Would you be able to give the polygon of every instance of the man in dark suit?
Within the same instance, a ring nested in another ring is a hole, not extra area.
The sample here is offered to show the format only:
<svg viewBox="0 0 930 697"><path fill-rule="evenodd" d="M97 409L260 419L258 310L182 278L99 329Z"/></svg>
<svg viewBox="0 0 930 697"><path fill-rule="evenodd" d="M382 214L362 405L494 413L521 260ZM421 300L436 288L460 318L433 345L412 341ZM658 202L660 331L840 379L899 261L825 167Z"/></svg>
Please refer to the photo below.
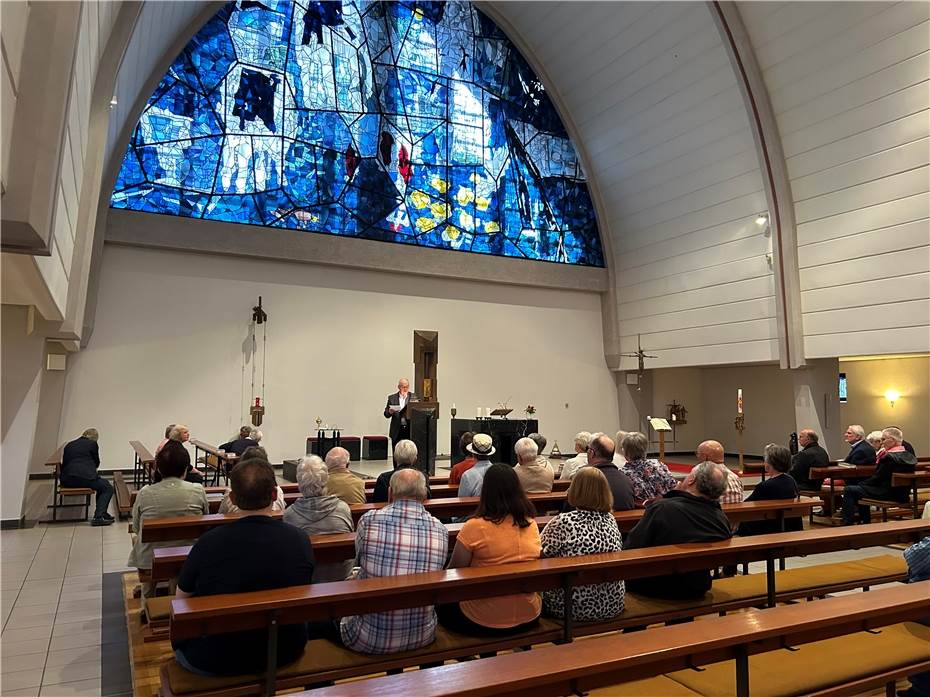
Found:
<svg viewBox="0 0 930 697"><path fill-rule="evenodd" d="M804 429L799 432L798 441L802 449L793 457L791 469L789 473L795 480L800 489L809 490L819 490L823 483L823 479L811 480L810 475L810 468L815 467L826 467L829 463L829 456L826 450L819 445L819 435L810 429Z"/></svg>
<svg viewBox="0 0 930 697"><path fill-rule="evenodd" d="M397 384L398 392L388 395L386 406L384 410L384 417L390 419L389 434L393 445L410 437L409 421L407 417L407 404L412 401L419 401L418 397L409 390L409 381L402 377Z"/></svg>
<svg viewBox="0 0 930 697"><path fill-rule="evenodd" d="M247 425L240 428L238 438L218 446L218 450L222 450L228 453L234 453L241 457L245 450L258 444L258 442L253 436L254 429Z"/></svg>
<svg viewBox="0 0 930 697"><path fill-rule="evenodd" d="M97 441L99 436L97 429L89 428L83 432L82 436L66 444L63 451L59 482L62 487L90 488L96 491L96 509L91 525L102 526L113 524L114 518L107 512L114 490L111 484L97 474L100 463L99 450Z"/></svg>
<svg viewBox="0 0 930 697"><path fill-rule="evenodd" d="M851 447L850 451L844 459L845 463L857 465L874 465L876 454L874 449L865 439L865 433L864 428L860 425L849 425L844 434L844 439Z"/></svg>
<svg viewBox="0 0 930 697"><path fill-rule="evenodd" d="M893 473L914 473L917 462L916 457L904 449L902 442L904 438L900 429L889 427L882 431L882 450L877 458L876 471L872 476L858 484L847 484L844 489L842 506L844 525L854 525L856 509L858 508L860 523L870 523L870 506L858 506L860 498L871 498L907 502L909 495L909 486L893 486Z"/></svg>

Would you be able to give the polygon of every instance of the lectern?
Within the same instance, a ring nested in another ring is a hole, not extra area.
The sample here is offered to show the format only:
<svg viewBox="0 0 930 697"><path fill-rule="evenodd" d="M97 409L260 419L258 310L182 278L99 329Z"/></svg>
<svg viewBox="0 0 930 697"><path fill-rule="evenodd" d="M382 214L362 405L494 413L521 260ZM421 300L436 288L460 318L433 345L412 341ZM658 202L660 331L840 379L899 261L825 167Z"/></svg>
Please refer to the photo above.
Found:
<svg viewBox="0 0 930 697"><path fill-rule="evenodd" d="M440 403L431 401L408 401L406 408L407 416L410 426L410 439L416 444L418 453L417 468L428 477L435 474L436 444L436 426Z"/></svg>

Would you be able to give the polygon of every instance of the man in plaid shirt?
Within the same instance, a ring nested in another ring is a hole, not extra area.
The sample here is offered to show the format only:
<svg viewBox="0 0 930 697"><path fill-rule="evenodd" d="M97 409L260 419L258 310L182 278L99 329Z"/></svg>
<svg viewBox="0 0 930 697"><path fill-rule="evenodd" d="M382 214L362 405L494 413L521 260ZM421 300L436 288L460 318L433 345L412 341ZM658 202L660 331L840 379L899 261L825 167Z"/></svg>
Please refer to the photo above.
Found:
<svg viewBox="0 0 930 697"><path fill-rule="evenodd" d="M448 532L444 525L426 511L422 503L426 498L426 479L422 473L413 469L400 469L393 474L390 481L390 504L384 508L366 513L359 521L356 534L356 563L360 568L358 578L385 577L440 570L444 568L447 556ZM420 648L433 642L437 621L434 607L428 606L342 618L340 625L341 638L346 647L365 654L385 654Z"/></svg>

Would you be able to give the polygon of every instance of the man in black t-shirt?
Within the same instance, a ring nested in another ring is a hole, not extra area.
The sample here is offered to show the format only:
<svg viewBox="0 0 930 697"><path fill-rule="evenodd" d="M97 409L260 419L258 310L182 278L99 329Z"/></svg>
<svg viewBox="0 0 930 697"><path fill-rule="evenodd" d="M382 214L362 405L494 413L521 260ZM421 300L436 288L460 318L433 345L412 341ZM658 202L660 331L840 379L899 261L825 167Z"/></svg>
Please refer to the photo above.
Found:
<svg viewBox="0 0 930 697"><path fill-rule="evenodd" d="M191 550L178 578L177 598L275 589L310 583L314 567L314 557L309 538L300 530L272 517L272 505L277 495L277 484L271 467L265 460L251 459L239 463L231 473L231 501L246 515L235 522L212 530L201 536ZM207 675L232 675L263 672L266 667L267 633L264 629L203 637L172 643L179 664L191 671ZM305 624L284 624L278 630L278 664L283 665L299 658L308 639Z"/></svg>

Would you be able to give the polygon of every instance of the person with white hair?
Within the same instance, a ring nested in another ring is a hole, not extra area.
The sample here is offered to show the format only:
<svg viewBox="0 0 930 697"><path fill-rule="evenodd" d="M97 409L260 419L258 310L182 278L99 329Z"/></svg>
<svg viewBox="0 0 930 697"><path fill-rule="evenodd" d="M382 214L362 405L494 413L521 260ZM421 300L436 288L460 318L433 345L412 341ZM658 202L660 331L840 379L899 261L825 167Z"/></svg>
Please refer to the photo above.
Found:
<svg viewBox="0 0 930 697"><path fill-rule="evenodd" d="M448 529L423 507L427 490L425 476L418 469L402 468L392 473L389 488L390 505L365 513L358 522L356 537L356 564L359 568L358 579L389 577L440 570L445 566L448 548ZM424 606L341 618L340 624L341 641L349 649L367 654L386 654L420 648L434 642L437 620L436 611L431 603Z"/></svg>
<svg viewBox="0 0 930 697"><path fill-rule="evenodd" d="M860 522L864 524L871 522L870 506L858 504L862 498L868 498L907 502L909 497L909 486L893 486L893 473L914 473L917 462L916 457L902 446L903 435L900 429L893 427L882 430L882 449L877 458L875 474L858 484L845 484L842 502L843 524L848 525L855 524L855 516L857 507Z"/></svg>
<svg viewBox="0 0 930 697"><path fill-rule="evenodd" d="M96 526L113 525L114 517L108 513L109 504L114 494L114 487L97 473L100 463L98 440L99 434L96 428L87 428L80 437L68 443L64 446L59 477L60 486L93 489L96 493L96 508L91 525Z"/></svg>
<svg viewBox="0 0 930 697"><path fill-rule="evenodd" d="M330 449L325 458L325 463L329 472L329 476L327 484L327 492L336 496L349 505L366 503L363 480L349 470L350 456L347 450L341 447L335 447Z"/></svg>
<svg viewBox="0 0 930 697"><path fill-rule="evenodd" d="M576 455L565 461L559 476L559 480L570 480L579 469L587 464L587 451L592 435L589 431L579 431L574 438L574 447Z"/></svg>
<svg viewBox="0 0 930 697"><path fill-rule="evenodd" d="M866 441L870 444L877 455L882 446L881 444L882 440L882 434L881 430L876 430L869 433L866 437Z"/></svg>
<svg viewBox="0 0 930 697"><path fill-rule="evenodd" d="M336 496L326 493L329 472L323 460L314 454L303 458L296 470L297 483L301 496L284 511L283 521L302 530L309 536L325 534L352 532L354 528L351 512L347 504ZM353 565L351 560L326 564L319 564L314 568L313 583L343 580L347 578Z"/></svg>
<svg viewBox="0 0 930 697"><path fill-rule="evenodd" d="M618 468L622 468L625 463L625 459L622 453L622 444L623 440L629 432L624 430L618 430L615 435L614 441L615 445L615 453L613 458L613 462Z"/></svg>
<svg viewBox="0 0 930 697"><path fill-rule="evenodd" d="M548 493L552 491L554 474L550 467L538 464L538 447L535 441L528 437L520 438L515 444L514 448L518 463L513 468L525 493Z"/></svg>
<svg viewBox="0 0 930 697"><path fill-rule="evenodd" d="M661 496L670 490L675 489L678 483L665 464L655 459L647 458L648 439L646 435L640 432L630 432L623 439L621 447L625 460L621 470L629 476L633 484L634 498L638 501L648 501Z"/></svg>
<svg viewBox="0 0 930 697"><path fill-rule="evenodd" d="M849 425L844 434L844 439L850 446L850 450L844 459L844 462L855 465L870 465L875 463L876 454L875 450L865 438L866 435L864 429L861 425Z"/></svg>
<svg viewBox="0 0 930 697"><path fill-rule="evenodd" d="M391 478L397 470L405 468L417 469L416 465L418 456L418 450L416 445L413 441L404 439L397 442L394 448L393 469L382 473L377 478L372 495L371 503L386 503L389 499L389 487ZM432 496L427 484L427 500Z"/></svg>
<svg viewBox="0 0 930 697"><path fill-rule="evenodd" d="M256 460L268 464L267 454L262 446L253 446L247 449L240 460L230 469L230 474L241 463ZM223 498L218 509L218 513L236 513L240 512L239 506L235 504L231 496L232 487L227 485ZM284 492L280 486L276 486L276 495L271 505L273 510L277 512L283 512L286 508L286 504Z"/></svg>
<svg viewBox="0 0 930 697"><path fill-rule="evenodd" d="M222 450L228 454L233 453L241 457L245 451L250 447L258 445L257 439L253 438L253 427L244 424L239 430L237 437L230 441L219 445L217 449Z"/></svg>

